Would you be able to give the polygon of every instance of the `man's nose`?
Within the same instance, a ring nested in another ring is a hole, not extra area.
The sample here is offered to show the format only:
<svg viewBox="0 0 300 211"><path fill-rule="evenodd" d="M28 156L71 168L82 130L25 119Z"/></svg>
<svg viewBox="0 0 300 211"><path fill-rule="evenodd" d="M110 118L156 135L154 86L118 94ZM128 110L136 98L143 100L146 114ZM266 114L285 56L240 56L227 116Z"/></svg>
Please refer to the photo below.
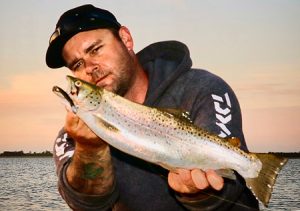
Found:
<svg viewBox="0 0 300 211"><path fill-rule="evenodd" d="M95 73L96 71L97 73L99 69L98 65L93 64L90 64L86 65L86 66L85 70L87 75L91 75Z"/></svg>

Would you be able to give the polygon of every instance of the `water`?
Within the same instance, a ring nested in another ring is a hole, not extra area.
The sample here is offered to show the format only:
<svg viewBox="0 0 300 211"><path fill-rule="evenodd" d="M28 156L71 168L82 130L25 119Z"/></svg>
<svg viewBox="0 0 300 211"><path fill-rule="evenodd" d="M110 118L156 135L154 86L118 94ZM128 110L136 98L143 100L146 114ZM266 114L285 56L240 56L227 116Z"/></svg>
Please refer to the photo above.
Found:
<svg viewBox="0 0 300 211"><path fill-rule="evenodd" d="M13 210L70 210L61 198L57 190L57 180L55 172L54 162L51 157L47 157L43 158L0 158L0 210L6 211Z"/></svg>
<svg viewBox="0 0 300 211"><path fill-rule="evenodd" d="M57 188L57 179L54 170L54 164L52 158L0 158L0 210L6 211L13 210L60 210L58 211L70 210L58 193ZM300 211L300 159L290 159L279 175L273 193L270 203L268 208L264 208L261 204L261 210L268 211L274 210L279 211L283 210Z"/></svg>
<svg viewBox="0 0 300 211"><path fill-rule="evenodd" d="M270 202L268 208L264 208L263 205L260 206L261 210L268 211L274 210L278 211L283 210L296 211L300 211L300 159L289 159L288 163L284 166L277 179Z"/></svg>

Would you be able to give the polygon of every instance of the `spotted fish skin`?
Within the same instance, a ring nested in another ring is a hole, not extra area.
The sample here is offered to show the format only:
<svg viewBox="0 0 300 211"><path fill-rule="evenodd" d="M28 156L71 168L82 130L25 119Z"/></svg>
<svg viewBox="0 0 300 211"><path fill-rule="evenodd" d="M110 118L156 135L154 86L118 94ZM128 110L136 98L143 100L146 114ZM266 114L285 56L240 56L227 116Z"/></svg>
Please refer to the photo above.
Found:
<svg viewBox="0 0 300 211"><path fill-rule="evenodd" d="M258 178L264 164L254 153L247 153L231 143L230 139L225 139L210 133L194 125L176 114L170 113L168 111L149 107L135 103L115 94L71 76L67 76L70 90L68 94L73 101L72 105L60 88L53 91L65 100L66 105L73 106L72 110L76 112L76 115L84 121L92 131L110 145L124 152L149 162L157 164L174 171L178 168L191 169L197 168L205 170L210 169L220 170L229 169L234 170L240 174L245 179L250 178L252 182L250 189L257 185L255 178ZM271 196L272 186L269 192L269 196L265 197L265 193L254 193L266 206ZM287 160L283 159L275 165L278 169L270 171L278 171L284 164Z"/></svg>

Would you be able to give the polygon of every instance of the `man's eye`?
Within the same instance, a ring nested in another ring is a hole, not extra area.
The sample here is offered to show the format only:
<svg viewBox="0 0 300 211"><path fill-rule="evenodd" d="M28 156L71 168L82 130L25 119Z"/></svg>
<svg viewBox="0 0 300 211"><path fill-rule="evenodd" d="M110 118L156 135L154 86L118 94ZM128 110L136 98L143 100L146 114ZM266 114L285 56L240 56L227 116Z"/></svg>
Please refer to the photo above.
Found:
<svg viewBox="0 0 300 211"><path fill-rule="evenodd" d="M73 70L77 70L82 66L83 62L82 61L78 61L73 67Z"/></svg>
<svg viewBox="0 0 300 211"><path fill-rule="evenodd" d="M95 55L97 53L101 46L95 48L91 51L91 55Z"/></svg>

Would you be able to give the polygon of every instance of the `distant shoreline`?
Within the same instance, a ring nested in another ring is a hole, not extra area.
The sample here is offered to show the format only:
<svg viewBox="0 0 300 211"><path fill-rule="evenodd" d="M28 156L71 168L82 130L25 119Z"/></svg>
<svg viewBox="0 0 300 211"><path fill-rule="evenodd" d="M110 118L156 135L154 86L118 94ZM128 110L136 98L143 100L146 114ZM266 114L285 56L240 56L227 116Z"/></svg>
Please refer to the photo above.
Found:
<svg viewBox="0 0 300 211"><path fill-rule="evenodd" d="M272 154L288 158L300 158L300 152L269 152L269 154Z"/></svg>
<svg viewBox="0 0 300 211"><path fill-rule="evenodd" d="M22 151L5 151L2 153L0 153L0 158L3 157L52 157L53 155L53 153L49 151L39 152L40 153L34 152L25 153Z"/></svg>
<svg viewBox="0 0 300 211"><path fill-rule="evenodd" d="M52 157L53 155L53 153L49 151L39 152L40 153L34 152L25 153L22 151L5 151L2 153L0 153L0 158L3 157ZM269 152L269 154L272 154L288 158L300 158L300 152Z"/></svg>

